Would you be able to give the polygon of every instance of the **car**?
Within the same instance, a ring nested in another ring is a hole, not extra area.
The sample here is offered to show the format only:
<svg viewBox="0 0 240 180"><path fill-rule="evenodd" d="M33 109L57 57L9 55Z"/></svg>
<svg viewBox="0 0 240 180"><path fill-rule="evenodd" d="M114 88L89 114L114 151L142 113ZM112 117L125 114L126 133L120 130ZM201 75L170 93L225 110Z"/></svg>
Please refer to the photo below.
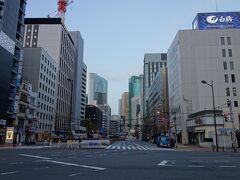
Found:
<svg viewBox="0 0 240 180"><path fill-rule="evenodd" d="M159 147L171 147L170 138L167 136L160 136L158 139L158 143L157 143Z"/></svg>

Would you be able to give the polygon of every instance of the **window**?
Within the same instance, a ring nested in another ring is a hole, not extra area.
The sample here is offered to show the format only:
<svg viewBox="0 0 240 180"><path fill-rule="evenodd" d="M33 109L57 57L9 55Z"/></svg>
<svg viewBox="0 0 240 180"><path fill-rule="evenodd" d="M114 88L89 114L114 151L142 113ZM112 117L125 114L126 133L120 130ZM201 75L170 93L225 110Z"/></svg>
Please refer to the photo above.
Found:
<svg viewBox="0 0 240 180"><path fill-rule="evenodd" d="M40 89L42 85L40 81L39 86Z"/></svg>
<svg viewBox="0 0 240 180"><path fill-rule="evenodd" d="M238 107L238 101L234 101L234 107Z"/></svg>
<svg viewBox="0 0 240 180"><path fill-rule="evenodd" d="M228 51L229 57L232 57L232 49L228 49Z"/></svg>
<svg viewBox="0 0 240 180"><path fill-rule="evenodd" d="M227 44L230 45L231 45L231 38L229 37L227 37Z"/></svg>
<svg viewBox="0 0 240 180"><path fill-rule="evenodd" d="M223 62L223 66L224 70L227 70L227 62Z"/></svg>
<svg viewBox="0 0 240 180"><path fill-rule="evenodd" d="M228 74L223 75L225 76L225 83L228 83L229 81Z"/></svg>
<svg viewBox="0 0 240 180"><path fill-rule="evenodd" d="M226 57L226 50L224 49L222 49L222 57Z"/></svg>
<svg viewBox="0 0 240 180"><path fill-rule="evenodd" d="M44 62L44 55L42 55L42 59Z"/></svg>
<svg viewBox="0 0 240 180"><path fill-rule="evenodd" d="M42 73L40 73L40 79L42 79Z"/></svg>
<svg viewBox="0 0 240 180"><path fill-rule="evenodd" d="M233 74L231 74L231 77L232 83L235 83L235 75Z"/></svg>
<svg viewBox="0 0 240 180"><path fill-rule="evenodd" d="M224 37L221 37L221 45L225 45Z"/></svg>
<svg viewBox="0 0 240 180"><path fill-rule="evenodd" d="M233 89L233 96L237 96L237 92L236 87L233 87L232 91Z"/></svg>
<svg viewBox="0 0 240 180"><path fill-rule="evenodd" d="M234 64L232 60L230 63L230 69L233 70L234 70Z"/></svg>
<svg viewBox="0 0 240 180"><path fill-rule="evenodd" d="M41 97L41 93L39 91L38 97L40 98Z"/></svg>
<svg viewBox="0 0 240 180"><path fill-rule="evenodd" d="M230 96L230 88L226 88L226 96Z"/></svg>

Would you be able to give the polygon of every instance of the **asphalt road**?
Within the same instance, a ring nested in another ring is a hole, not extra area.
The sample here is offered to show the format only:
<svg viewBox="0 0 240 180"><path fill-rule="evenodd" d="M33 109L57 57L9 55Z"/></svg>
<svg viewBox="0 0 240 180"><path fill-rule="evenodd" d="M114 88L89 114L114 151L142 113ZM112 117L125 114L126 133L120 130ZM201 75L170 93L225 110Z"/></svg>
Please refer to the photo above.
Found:
<svg viewBox="0 0 240 180"><path fill-rule="evenodd" d="M224 153L202 152L185 152L162 150L137 150L125 148L115 149L107 148L109 149L85 150L73 150L63 149L59 150L55 149L11 149L0 150L0 180L27 180L29 179L38 180L42 179L51 180L79 179L84 180L146 180L169 179L212 179L238 179L240 176L240 157L239 153ZM134 142L136 147L137 145L147 147L147 144L142 144L142 142ZM122 142L116 142L116 148L118 143L124 143ZM131 145L132 142L125 142Z"/></svg>

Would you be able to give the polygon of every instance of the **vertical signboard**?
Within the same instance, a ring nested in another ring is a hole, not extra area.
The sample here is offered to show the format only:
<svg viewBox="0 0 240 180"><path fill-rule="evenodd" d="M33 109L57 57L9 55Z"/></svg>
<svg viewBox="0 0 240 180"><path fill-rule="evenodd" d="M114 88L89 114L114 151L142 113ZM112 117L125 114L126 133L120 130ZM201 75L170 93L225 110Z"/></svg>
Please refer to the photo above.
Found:
<svg viewBox="0 0 240 180"><path fill-rule="evenodd" d="M201 30L212 29L223 29L236 28L240 28L240 12L220 12L216 13L216 12L214 13L198 13L192 24L192 28L195 29Z"/></svg>
<svg viewBox="0 0 240 180"><path fill-rule="evenodd" d="M6 136L6 141L4 142L9 143L13 143L14 133L14 127L7 127Z"/></svg>

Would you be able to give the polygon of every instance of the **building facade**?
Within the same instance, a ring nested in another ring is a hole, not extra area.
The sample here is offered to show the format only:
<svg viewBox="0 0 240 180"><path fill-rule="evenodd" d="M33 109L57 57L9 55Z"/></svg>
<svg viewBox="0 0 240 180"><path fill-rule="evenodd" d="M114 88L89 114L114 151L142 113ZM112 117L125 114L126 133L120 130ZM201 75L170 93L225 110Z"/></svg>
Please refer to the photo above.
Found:
<svg viewBox="0 0 240 180"><path fill-rule="evenodd" d="M102 123L103 117L103 113L99 107L94 105L87 105L86 108L86 112L85 119L90 120L92 124L92 130L95 134L96 133L101 131L103 122Z"/></svg>
<svg viewBox="0 0 240 180"><path fill-rule="evenodd" d="M18 108L17 119L16 119L18 126L15 128L17 128L17 132L15 135L16 141L17 143L26 144L35 143L37 139L38 130L39 122L37 115L38 110L37 105L38 94L34 91L33 93L32 84L27 81L23 79L22 80L20 90L20 96Z"/></svg>
<svg viewBox="0 0 240 180"><path fill-rule="evenodd" d="M153 81L157 74L160 70L160 68L165 67L167 67L167 54L165 53L146 53L144 56L143 80L143 90L142 94L143 104L143 116L146 117L147 115L148 104L147 106L148 99L148 90L152 84Z"/></svg>
<svg viewBox="0 0 240 180"><path fill-rule="evenodd" d="M240 70L239 72L240 63L238 60L240 56L240 29L233 29L224 28L225 24L219 29L213 28L206 30L199 29L193 30L182 30L178 32L168 51L168 69L169 93L170 115L170 120L176 127L177 133L183 143L188 143L188 137L186 125L187 116L192 113L213 109L211 87L200 82L204 80L210 84L212 80L214 91L216 108L224 111L222 112L229 112L229 108L226 104L228 99L231 100L234 114L234 127L239 130L239 112L240 114L239 104L240 100L238 94L240 90L240 85L238 76L240 76Z"/></svg>
<svg viewBox="0 0 240 180"><path fill-rule="evenodd" d="M167 67L161 67L148 91L149 96L148 97L148 107L147 114L148 114L147 119L149 120L144 122L145 128L144 133L145 131L144 138L146 138L146 136L150 137L154 137L163 134L168 134L169 124L169 103L168 98L169 98L168 94L168 90Z"/></svg>
<svg viewBox="0 0 240 180"><path fill-rule="evenodd" d="M18 104L20 87L20 83L22 67L23 55L22 46L24 25L23 27L25 12L26 4L26 0L1 0L0 3L0 58L1 56L0 66L1 70L0 71L0 119L6 121L6 127L17 127L17 122L16 118L18 108Z"/></svg>
<svg viewBox="0 0 240 180"><path fill-rule="evenodd" d="M70 32L70 34L74 42L75 50L75 70L73 82L74 86L73 97L72 95L73 102L72 100L73 105L72 110L72 118L71 123L72 121L72 130L80 130L84 127L81 127L81 123L85 118L86 98L86 81L87 67L85 63L83 62L83 58L84 42L80 33L81 32L75 31L77 32Z"/></svg>
<svg viewBox="0 0 240 180"><path fill-rule="evenodd" d="M123 120L123 131L125 132L129 132L128 124L129 110L129 94L128 92L124 92L121 96L121 114L120 114Z"/></svg>
<svg viewBox="0 0 240 180"><path fill-rule="evenodd" d="M61 134L65 136L69 135L71 130L71 121L72 111L71 107L73 87L73 83L75 67L75 53L74 42L67 29L62 22L61 18L25 18L25 33L24 46L27 48L32 48L41 47L45 49L49 54L56 62L58 71L57 72L56 85L55 90L57 94L56 101L55 131L55 134L59 135Z"/></svg>
<svg viewBox="0 0 240 180"><path fill-rule="evenodd" d="M102 77L95 73L89 73L88 94L88 103L91 104L99 105L100 104L107 104L107 97L108 85L108 81Z"/></svg>
<svg viewBox="0 0 240 180"><path fill-rule="evenodd" d="M135 116L133 115L132 102L132 98L137 97L139 97L140 99L141 93L142 77L140 76L132 76L129 80L129 101L128 99L129 105L129 112L128 121L129 127L130 129L134 129L136 127L132 127L136 124L136 119L134 119ZM135 107L134 108L135 110Z"/></svg>
<svg viewBox="0 0 240 180"><path fill-rule="evenodd" d="M39 123L37 130L38 130L38 135L36 138L37 141L41 141L50 139L53 131L54 131L54 127L56 114L56 99L57 95L56 91L57 81L57 70L58 70L56 61L49 55L47 51L40 47L35 48L24 48L24 52L23 73L23 78L30 82L32 85L33 92L37 92L38 96L37 104L38 109L37 116Z"/></svg>
<svg viewBox="0 0 240 180"><path fill-rule="evenodd" d="M99 109L100 108L103 113L103 117L102 126L104 133L107 133L105 134L109 135L109 123L111 119L111 107L107 104L103 105L98 105Z"/></svg>

